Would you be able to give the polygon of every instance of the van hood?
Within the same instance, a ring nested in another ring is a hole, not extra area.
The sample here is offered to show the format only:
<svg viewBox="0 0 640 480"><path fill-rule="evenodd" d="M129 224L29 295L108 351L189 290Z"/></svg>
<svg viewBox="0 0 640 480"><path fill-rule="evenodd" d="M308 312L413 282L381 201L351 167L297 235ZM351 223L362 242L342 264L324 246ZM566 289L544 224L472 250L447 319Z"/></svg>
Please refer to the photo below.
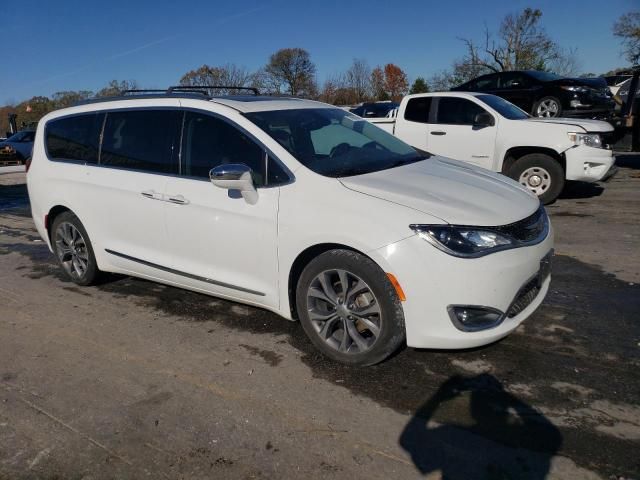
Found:
<svg viewBox="0 0 640 480"><path fill-rule="evenodd" d="M566 118L535 118L524 119L521 121L529 122L553 124L563 125L568 127L572 127L573 131L577 127L581 128L586 132L601 133L613 131L613 127L607 122L598 120Z"/></svg>
<svg viewBox="0 0 640 480"><path fill-rule="evenodd" d="M395 168L357 176L340 178L341 183L349 189L408 207L440 219L447 223L461 225L490 226L506 225L522 219L534 213L539 207L539 200L516 182L499 174L461 162L437 156L432 156L426 160Z"/></svg>

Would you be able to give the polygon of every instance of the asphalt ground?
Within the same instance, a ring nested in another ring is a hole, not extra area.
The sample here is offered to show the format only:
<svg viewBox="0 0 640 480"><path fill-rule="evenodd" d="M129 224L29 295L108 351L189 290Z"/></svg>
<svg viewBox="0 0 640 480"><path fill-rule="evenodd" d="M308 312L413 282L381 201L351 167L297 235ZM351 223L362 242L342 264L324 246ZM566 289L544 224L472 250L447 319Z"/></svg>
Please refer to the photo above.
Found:
<svg viewBox="0 0 640 480"><path fill-rule="evenodd" d="M299 326L266 311L129 277L111 276L98 286L81 288L67 281L32 225L23 173L0 172L0 479L215 478L248 479L311 478L579 479L640 478L640 156L619 157L620 172L606 184L571 184L559 201L548 207L557 236L551 291L540 309L508 338L489 346L465 351L433 351L406 348L381 365L364 369L347 368L328 361L316 352Z"/></svg>

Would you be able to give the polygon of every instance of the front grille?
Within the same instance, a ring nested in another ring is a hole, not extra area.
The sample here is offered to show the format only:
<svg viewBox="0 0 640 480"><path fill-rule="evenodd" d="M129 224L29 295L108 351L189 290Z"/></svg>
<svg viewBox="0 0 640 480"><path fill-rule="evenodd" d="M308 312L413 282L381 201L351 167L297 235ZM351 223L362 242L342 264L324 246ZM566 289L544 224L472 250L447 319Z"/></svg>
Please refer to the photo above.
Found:
<svg viewBox="0 0 640 480"><path fill-rule="evenodd" d="M507 317L512 318L516 316L530 305L540 292L539 279L537 276L530 281L519 291L507 312Z"/></svg>
<svg viewBox="0 0 640 480"><path fill-rule="evenodd" d="M510 236L521 242L530 242L539 238L547 228L547 216L543 206L541 205L539 209L532 215L524 219L505 226L496 227L495 229L500 232Z"/></svg>

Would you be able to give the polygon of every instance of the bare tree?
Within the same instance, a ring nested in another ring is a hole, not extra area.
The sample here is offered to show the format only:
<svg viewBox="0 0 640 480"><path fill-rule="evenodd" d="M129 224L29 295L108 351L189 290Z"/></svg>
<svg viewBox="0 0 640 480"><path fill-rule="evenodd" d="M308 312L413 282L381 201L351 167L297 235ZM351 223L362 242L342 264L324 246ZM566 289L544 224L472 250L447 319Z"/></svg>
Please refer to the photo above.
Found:
<svg viewBox="0 0 640 480"><path fill-rule="evenodd" d="M316 93L315 79L314 78L316 70L314 63L311 61L309 53L305 50L300 48L284 48L271 55L269 62L265 67L265 72L274 88L277 93L284 91L291 95L312 96Z"/></svg>
<svg viewBox="0 0 640 480"><path fill-rule="evenodd" d="M256 81L256 74L250 72L243 67L239 67L233 64L228 64L220 66L210 66L205 64L197 69L189 71L181 77L179 84L185 86L227 86L242 87L253 86ZM231 94L238 93L239 90L229 88L221 89L217 88L209 90L209 94Z"/></svg>
<svg viewBox="0 0 640 480"><path fill-rule="evenodd" d="M626 58L631 64L636 65L640 63L640 11L633 11L623 15L614 23L613 30L614 35L622 39L623 51Z"/></svg>
<svg viewBox="0 0 640 480"><path fill-rule="evenodd" d="M355 98L353 103L362 102L368 99L371 94L371 69L366 61L362 59L354 59L352 64L345 74L345 82L347 87L353 90L353 93Z"/></svg>
<svg viewBox="0 0 640 480"><path fill-rule="evenodd" d="M461 63L472 66L478 67L482 70L496 72L510 70L524 70L529 69L542 70L546 69L561 58L562 52L556 44L539 24L543 13L538 9L525 8L522 12L515 14L510 14L503 18L496 41L486 26L483 41L479 43L471 39L462 39L466 46L467 52Z"/></svg>

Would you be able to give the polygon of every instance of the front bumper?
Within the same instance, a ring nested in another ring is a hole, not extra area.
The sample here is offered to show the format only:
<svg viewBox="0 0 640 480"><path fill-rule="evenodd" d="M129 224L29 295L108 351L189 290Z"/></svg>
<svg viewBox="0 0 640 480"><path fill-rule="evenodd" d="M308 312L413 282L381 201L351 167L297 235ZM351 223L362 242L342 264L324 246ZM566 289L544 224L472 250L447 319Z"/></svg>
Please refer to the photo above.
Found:
<svg viewBox="0 0 640 480"><path fill-rule="evenodd" d="M566 160L566 179L571 180L589 182L596 182L604 178L608 171L615 164L615 158L612 151L608 149L591 147L580 145L571 148L564 152Z"/></svg>
<svg viewBox="0 0 640 480"><path fill-rule="evenodd" d="M549 288L550 276L544 279L535 298L511 318L507 317L496 327L478 331L463 331L454 326L448 312L448 305L477 305L507 312L522 289L539 271L541 259L553 248L553 232L551 227L547 238L537 245L508 250L473 259L456 258L440 251L416 235L374 251L372 256L396 276L407 298L403 303L407 340L410 347L449 349L469 348L488 344L505 337L533 313L543 300Z"/></svg>

